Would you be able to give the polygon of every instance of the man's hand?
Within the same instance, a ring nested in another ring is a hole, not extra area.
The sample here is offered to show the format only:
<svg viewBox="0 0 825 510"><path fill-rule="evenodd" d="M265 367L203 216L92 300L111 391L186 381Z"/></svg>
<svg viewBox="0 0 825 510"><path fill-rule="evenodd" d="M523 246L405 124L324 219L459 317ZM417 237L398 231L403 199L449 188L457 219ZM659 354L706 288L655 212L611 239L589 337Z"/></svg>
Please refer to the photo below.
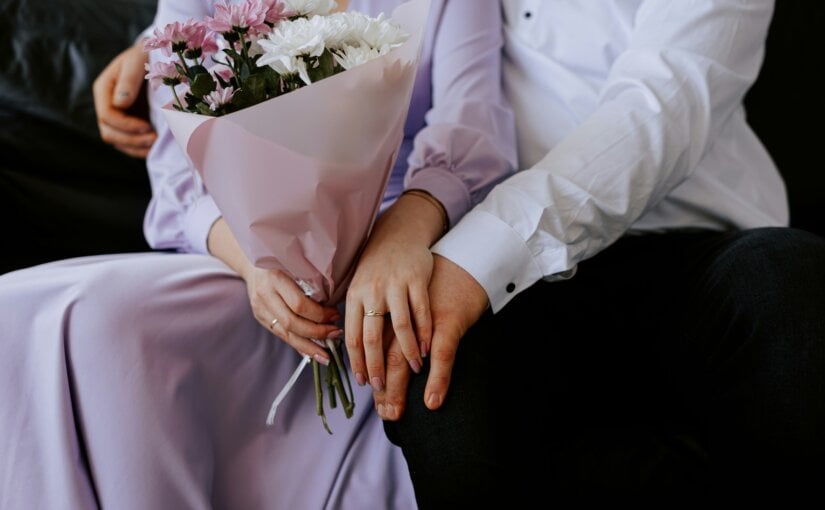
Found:
<svg viewBox="0 0 825 510"><path fill-rule="evenodd" d="M425 405L433 411L442 405L449 386L451 373L459 341L466 332L481 316L487 307L488 299L485 291L471 275L454 263L443 257L435 255L432 277L429 288L429 297L434 330L432 340L430 371L424 397ZM390 332L391 337L386 354L386 387L384 391L374 392L375 405L380 417L386 420L398 420L403 414L406 403L407 388L411 371L396 337Z"/></svg>
<svg viewBox="0 0 825 510"><path fill-rule="evenodd" d="M130 115L126 110L136 101L144 80L144 65L147 61L147 55L143 52L142 43L137 43L117 56L98 76L93 85L93 96L100 134L103 141L113 146L125 154L138 158L145 158L156 138L156 134L147 120Z"/></svg>
<svg viewBox="0 0 825 510"><path fill-rule="evenodd" d="M432 410L438 409L443 403L449 387L452 370L459 342L463 336L479 319L487 308L488 298L484 289L468 272L448 259L435 254L433 272L429 289L431 311L433 323L433 336L430 357L430 369L424 395L425 406Z"/></svg>

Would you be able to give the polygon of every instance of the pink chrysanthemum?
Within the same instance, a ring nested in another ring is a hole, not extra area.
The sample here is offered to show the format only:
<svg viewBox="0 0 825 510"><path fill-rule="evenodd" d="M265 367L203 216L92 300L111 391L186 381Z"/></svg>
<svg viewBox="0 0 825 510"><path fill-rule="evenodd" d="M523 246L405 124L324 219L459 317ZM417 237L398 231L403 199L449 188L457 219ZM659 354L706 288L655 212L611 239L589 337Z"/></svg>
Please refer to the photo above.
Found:
<svg viewBox="0 0 825 510"><path fill-rule="evenodd" d="M219 65L213 70L214 74L218 76L226 82L229 82L234 76L233 70L229 67L221 65Z"/></svg>
<svg viewBox="0 0 825 510"><path fill-rule="evenodd" d="M230 102L236 91L232 86L224 88L219 84L217 84L216 89L208 95L204 97L204 100L212 111L216 111L220 107Z"/></svg>
<svg viewBox="0 0 825 510"><path fill-rule="evenodd" d="M278 0L259 0L261 4L261 8L264 10L265 16L265 23L274 24L283 19L287 18L289 13L285 12L285 6Z"/></svg>
<svg viewBox="0 0 825 510"><path fill-rule="evenodd" d="M187 36L187 50L194 50L201 49L204 54L212 54L218 52L218 46L215 40L214 33L209 30L205 23L188 20L184 26L184 32Z"/></svg>
<svg viewBox="0 0 825 510"><path fill-rule="evenodd" d="M217 44L205 23L195 21L190 19L184 23L176 22L166 25L163 30L155 29L153 35L145 41L144 46L145 50L160 49L167 57L180 51L194 51L200 49L204 55L218 52Z"/></svg>
<svg viewBox="0 0 825 510"><path fill-rule="evenodd" d="M163 85L173 86L186 81L186 77L180 75L174 62L155 62L151 64L145 64L145 69L147 72L146 78L154 90Z"/></svg>
<svg viewBox="0 0 825 510"><path fill-rule="evenodd" d="M212 18L206 17L206 23L209 29L219 33L228 33L236 30L243 33L250 32L254 34L259 33L267 33L270 29L265 23L267 11L264 10L258 0L250 0L239 4L218 3L215 7L215 14Z"/></svg>

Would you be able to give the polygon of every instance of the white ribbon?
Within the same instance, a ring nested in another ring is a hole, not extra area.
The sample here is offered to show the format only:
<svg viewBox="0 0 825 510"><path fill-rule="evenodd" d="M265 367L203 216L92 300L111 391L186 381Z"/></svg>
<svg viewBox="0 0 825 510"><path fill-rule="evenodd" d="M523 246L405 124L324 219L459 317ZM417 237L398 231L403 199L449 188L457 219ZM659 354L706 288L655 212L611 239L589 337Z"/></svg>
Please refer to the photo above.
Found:
<svg viewBox="0 0 825 510"><path fill-rule="evenodd" d="M304 356L299 364L284 387L275 398L272 404L267 418L266 423L269 426L273 425L277 409L280 404L284 399L297 381L302 372L309 363L311 359L309 356Z"/></svg>

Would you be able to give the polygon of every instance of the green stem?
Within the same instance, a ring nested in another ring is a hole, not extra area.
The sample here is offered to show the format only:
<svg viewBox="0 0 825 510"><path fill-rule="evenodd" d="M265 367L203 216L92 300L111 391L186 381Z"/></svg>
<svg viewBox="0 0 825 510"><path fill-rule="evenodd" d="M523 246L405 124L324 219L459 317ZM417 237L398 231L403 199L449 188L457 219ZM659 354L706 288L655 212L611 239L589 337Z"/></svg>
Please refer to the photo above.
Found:
<svg viewBox="0 0 825 510"><path fill-rule="evenodd" d="M182 51L178 51L177 54L181 62L183 68L188 78L191 80L192 78L190 75L190 71L185 59Z"/></svg>
<svg viewBox="0 0 825 510"><path fill-rule="evenodd" d="M344 374L346 380L348 391L348 397L345 392L340 380L340 374L336 368L335 374L339 376L337 377L340 389L342 395L341 399L347 418L351 418L355 406L354 395L347 369L342 360L342 356L339 350L341 348L340 343L337 345L331 340L327 338L326 343L332 354L336 364L340 367Z"/></svg>
<svg viewBox="0 0 825 510"><path fill-rule="evenodd" d="M316 406L316 414L320 416L324 427L331 436L332 432L329 427L324 413L323 404L323 391L320 379L320 367L318 362L313 359L312 363L315 386Z"/></svg>
<svg viewBox="0 0 825 510"><path fill-rule="evenodd" d="M173 95L178 107L179 107L181 111L186 111L181 102L178 96L174 85L170 85L171 89L172 89Z"/></svg>

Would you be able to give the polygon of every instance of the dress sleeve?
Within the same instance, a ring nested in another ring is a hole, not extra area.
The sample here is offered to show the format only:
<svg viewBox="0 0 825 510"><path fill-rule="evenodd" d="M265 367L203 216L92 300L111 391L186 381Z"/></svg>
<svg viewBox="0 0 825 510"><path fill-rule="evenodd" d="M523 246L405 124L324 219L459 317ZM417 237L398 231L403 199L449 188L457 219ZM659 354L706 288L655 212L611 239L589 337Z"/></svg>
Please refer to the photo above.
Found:
<svg viewBox="0 0 825 510"><path fill-rule="evenodd" d="M423 189L439 200L447 211L451 225L456 223L466 212L485 197L492 187L513 171L516 165L515 127L512 113L503 96L500 79L501 53L503 42L500 8L497 0L449 1L434 3L432 8L441 10L437 24L432 57L432 107L426 117L427 126L416 135L405 181L405 189Z"/></svg>
<svg viewBox="0 0 825 510"><path fill-rule="evenodd" d="M207 253L207 237L212 225L221 215L217 207L185 155L175 140L160 109L173 98L169 86L149 91L149 100L151 108L151 119L158 136L146 162L152 188L152 196L144 221L144 234L150 246L156 249L172 249L184 252ZM200 0L174 1L160 0L153 27L162 27L174 21L184 21L189 18L200 19L212 13L212 2ZM150 52L150 61L165 59L159 51Z"/></svg>

